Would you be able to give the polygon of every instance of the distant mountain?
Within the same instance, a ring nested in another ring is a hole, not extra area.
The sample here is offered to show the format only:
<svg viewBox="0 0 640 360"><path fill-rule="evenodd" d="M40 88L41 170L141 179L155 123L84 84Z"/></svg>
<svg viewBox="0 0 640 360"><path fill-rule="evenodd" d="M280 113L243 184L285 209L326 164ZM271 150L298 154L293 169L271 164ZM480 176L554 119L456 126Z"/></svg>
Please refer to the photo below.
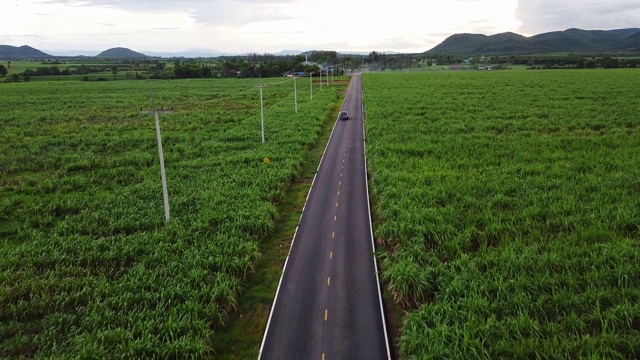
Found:
<svg viewBox="0 0 640 360"><path fill-rule="evenodd" d="M44 51L46 51L54 56L61 57L92 57L96 56L99 52L100 51L82 50L49 50L45 49Z"/></svg>
<svg viewBox="0 0 640 360"><path fill-rule="evenodd" d="M616 46L622 49L626 49L627 51L636 52L640 52L640 32L631 35L616 43Z"/></svg>
<svg viewBox="0 0 640 360"><path fill-rule="evenodd" d="M148 56L144 54L128 49L129 48L115 47L117 48L112 48L102 52L95 57L100 58L126 58L130 59L139 58L147 58Z"/></svg>
<svg viewBox="0 0 640 360"><path fill-rule="evenodd" d="M273 55L280 56L296 56L304 53L303 51L297 50L283 50L273 54Z"/></svg>
<svg viewBox="0 0 640 360"><path fill-rule="evenodd" d="M32 59L47 58L51 58L52 56L41 51L26 45L18 47L7 45L0 45L0 59Z"/></svg>
<svg viewBox="0 0 640 360"><path fill-rule="evenodd" d="M145 51L144 53L150 56L156 57L169 58L211 58L223 56L229 56L232 54L222 52L217 50L185 50L187 51L173 52L149 51Z"/></svg>
<svg viewBox="0 0 640 360"><path fill-rule="evenodd" d="M563 31L550 32L528 37L509 32L489 36L478 34L454 34L426 53L430 55L495 55L518 54L577 52L627 52L631 51L640 52L640 27L605 31L601 30L592 30L570 29Z"/></svg>

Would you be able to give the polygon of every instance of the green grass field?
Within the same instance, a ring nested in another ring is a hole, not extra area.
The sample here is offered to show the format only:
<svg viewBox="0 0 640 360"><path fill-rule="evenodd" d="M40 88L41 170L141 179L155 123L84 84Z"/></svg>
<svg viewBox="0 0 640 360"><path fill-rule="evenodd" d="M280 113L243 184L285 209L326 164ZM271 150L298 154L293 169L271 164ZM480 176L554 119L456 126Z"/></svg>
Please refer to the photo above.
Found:
<svg viewBox="0 0 640 360"><path fill-rule="evenodd" d="M84 61L86 62L78 61L64 61L58 64L39 61L9 61L0 61L0 65L2 65L10 71L9 73L21 73L28 69L35 69L41 67L48 67L57 66L61 70L66 68L75 69L83 65L87 66L106 67L110 67L118 63L117 61L110 62L94 61Z"/></svg>
<svg viewBox="0 0 640 360"><path fill-rule="evenodd" d="M637 70L585 71L424 72L364 75L368 158L376 220L375 237L388 249L378 255L382 265L382 280L398 305L407 310L398 342L402 359L449 358L478 359L581 358L636 358L640 356L640 119L640 77Z"/></svg>
<svg viewBox="0 0 640 360"><path fill-rule="evenodd" d="M11 74L21 74L29 69L35 71L39 68L48 68L57 67L60 71L69 70L74 74L68 75L30 76L29 81L69 81L73 80L78 81L114 80L114 75L111 70L115 65L118 69L116 76L116 80L131 80L135 79L135 74L145 75L148 77L150 69L156 66L152 63L147 63L143 60L132 64L124 63L117 60L102 60L82 61L64 60L60 63L54 63L38 61L0 61L0 65L3 65L8 71L6 78L0 78L0 81L11 81ZM77 74L75 73L82 66L102 71L93 71L87 74ZM167 61L166 68L173 69L173 63Z"/></svg>
<svg viewBox="0 0 640 360"><path fill-rule="evenodd" d="M30 68L34 68L48 66L52 65L44 65L39 61L0 61L0 65L3 65L9 72L9 74L17 73L21 73Z"/></svg>
<svg viewBox="0 0 640 360"><path fill-rule="evenodd" d="M191 358L214 357L215 335L236 308L245 282L261 262L260 241L273 232L278 217L277 206L291 182L298 178L300 165L337 103L339 87L314 89L314 101L309 100L308 86L298 86L299 113L294 114L293 82L267 79L278 84L264 88L266 143L261 144L258 80L221 80L80 82L60 81L0 84L0 94L4 105L0 118L0 358L144 358ZM150 109L149 89L152 84L157 107L172 108L175 113L160 116L172 219L165 224L155 128L152 116L140 114L140 108Z"/></svg>

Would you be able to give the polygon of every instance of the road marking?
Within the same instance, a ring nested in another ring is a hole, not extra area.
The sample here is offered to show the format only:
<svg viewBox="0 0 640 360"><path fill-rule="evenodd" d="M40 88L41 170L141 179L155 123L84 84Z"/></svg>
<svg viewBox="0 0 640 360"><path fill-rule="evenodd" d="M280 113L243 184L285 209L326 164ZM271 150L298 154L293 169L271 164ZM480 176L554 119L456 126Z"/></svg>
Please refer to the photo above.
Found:
<svg viewBox="0 0 640 360"><path fill-rule="evenodd" d="M337 201L336 206L337 208L339 204L339 203Z"/></svg>
<svg viewBox="0 0 640 360"><path fill-rule="evenodd" d="M337 216L334 216L334 221L338 220L337 219Z"/></svg>
<svg viewBox="0 0 640 360"><path fill-rule="evenodd" d="M322 357L321 360L325 360L325 353L322 353Z"/></svg>
<svg viewBox="0 0 640 360"><path fill-rule="evenodd" d="M327 321L328 319L328 310L325 310L324 316L324 320Z"/></svg>
<svg viewBox="0 0 640 360"><path fill-rule="evenodd" d="M333 252L330 252L330 259L334 258L333 257Z"/></svg>
<svg viewBox="0 0 640 360"><path fill-rule="evenodd" d="M339 186L341 186L341 182L339 182Z"/></svg>
<svg viewBox="0 0 640 360"><path fill-rule="evenodd" d="M340 196L340 192L339 190L337 195Z"/></svg>
<svg viewBox="0 0 640 360"><path fill-rule="evenodd" d="M330 276L329 278L328 276L327 282L327 286L330 286L331 280Z"/></svg>
<svg viewBox="0 0 640 360"><path fill-rule="evenodd" d="M332 238L335 238L335 232L332 233Z"/></svg>

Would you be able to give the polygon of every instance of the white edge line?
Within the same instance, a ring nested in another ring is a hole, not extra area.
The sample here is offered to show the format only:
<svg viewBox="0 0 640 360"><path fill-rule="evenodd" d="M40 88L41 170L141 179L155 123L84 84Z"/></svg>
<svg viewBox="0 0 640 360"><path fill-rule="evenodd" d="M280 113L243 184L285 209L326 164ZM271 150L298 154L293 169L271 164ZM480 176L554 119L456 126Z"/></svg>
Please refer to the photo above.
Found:
<svg viewBox="0 0 640 360"><path fill-rule="evenodd" d="M299 223L298 225L293 236L291 245L288 252L279 282L271 308L269 318L265 330L259 352L258 359L261 359L264 346L268 333L273 314L278 297L281 286L291 251L295 242L299 226ZM302 219L302 217L317 177L317 174L319 171L323 161L329 144L333 136L336 127L339 120L339 114L334 123L330 137L324 150L319 164L317 168L309 191L306 198L302 213L300 217L300 222ZM342 103L341 110L344 105L344 98ZM385 330L385 337L386 335L386 328ZM365 165L366 168L366 162ZM387 347L388 350L388 344Z"/></svg>
<svg viewBox="0 0 640 360"><path fill-rule="evenodd" d="M376 282L378 290L382 323L383 323L384 333L388 359L391 360L391 356L390 347L387 329L383 307L382 295L381 291L378 267L377 262L375 255L376 248L375 247L375 242L373 234L372 220L371 215L371 204L369 194L368 174L368 170L366 152L365 124L364 117L365 112L364 103L364 93L363 95L362 102L363 124L363 132L364 156L365 175L365 179L367 191L367 201L369 209L368 213L369 219L370 230L372 249L372 257L377 281Z"/></svg>

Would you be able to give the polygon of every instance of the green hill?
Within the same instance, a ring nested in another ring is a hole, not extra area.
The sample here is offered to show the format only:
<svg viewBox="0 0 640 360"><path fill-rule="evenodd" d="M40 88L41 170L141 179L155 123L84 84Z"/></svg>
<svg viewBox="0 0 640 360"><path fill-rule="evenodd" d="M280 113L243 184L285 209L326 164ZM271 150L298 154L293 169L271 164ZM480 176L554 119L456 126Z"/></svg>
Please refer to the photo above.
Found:
<svg viewBox="0 0 640 360"><path fill-rule="evenodd" d="M631 35L616 43L616 46L622 49L626 49L626 51L636 52L640 52L640 32Z"/></svg>
<svg viewBox="0 0 640 360"><path fill-rule="evenodd" d="M98 58L126 58L130 59L135 58L147 58L148 56L144 54L128 49L129 48L115 47L117 48L112 48L104 51L95 56Z"/></svg>
<svg viewBox="0 0 640 360"><path fill-rule="evenodd" d="M576 52L627 52L631 51L640 52L640 28L631 28L606 31L598 30L592 30L570 29L563 31L550 32L528 37L509 32L489 36L477 34L454 34L426 53L432 55L493 55L518 54L547 53Z"/></svg>
<svg viewBox="0 0 640 360"><path fill-rule="evenodd" d="M18 47L14 46L6 45L0 45L0 59L29 59L50 58L54 56L45 53L41 51L26 45Z"/></svg>

